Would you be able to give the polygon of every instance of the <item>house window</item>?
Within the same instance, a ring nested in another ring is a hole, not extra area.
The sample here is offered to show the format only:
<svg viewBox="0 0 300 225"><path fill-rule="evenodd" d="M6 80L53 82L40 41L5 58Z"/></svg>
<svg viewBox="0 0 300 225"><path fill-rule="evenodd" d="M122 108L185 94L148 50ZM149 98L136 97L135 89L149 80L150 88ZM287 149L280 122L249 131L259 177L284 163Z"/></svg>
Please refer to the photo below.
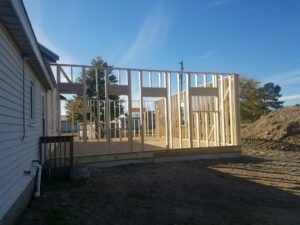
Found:
<svg viewBox="0 0 300 225"><path fill-rule="evenodd" d="M35 86L34 82L31 81L30 84L30 118L31 122L35 122Z"/></svg>

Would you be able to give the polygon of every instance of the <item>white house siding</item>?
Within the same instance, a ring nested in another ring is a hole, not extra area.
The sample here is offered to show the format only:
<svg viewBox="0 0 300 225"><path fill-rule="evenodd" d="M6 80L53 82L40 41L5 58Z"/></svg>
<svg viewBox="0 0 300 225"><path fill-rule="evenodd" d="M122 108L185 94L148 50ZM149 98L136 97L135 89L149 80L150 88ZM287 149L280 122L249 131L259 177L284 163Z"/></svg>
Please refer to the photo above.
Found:
<svg viewBox="0 0 300 225"><path fill-rule="evenodd" d="M34 177L34 171L32 167L32 160L39 160L39 137L42 136L42 95L47 96L44 88L36 78L30 67L26 63L25 70L25 120L26 136L22 142L23 133L22 112L22 61L21 54L13 40L0 22L0 144L0 221L12 205L25 189L30 182ZM35 124L30 124L30 82L33 81L35 85ZM25 175L24 171L32 170L31 175Z"/></svg>

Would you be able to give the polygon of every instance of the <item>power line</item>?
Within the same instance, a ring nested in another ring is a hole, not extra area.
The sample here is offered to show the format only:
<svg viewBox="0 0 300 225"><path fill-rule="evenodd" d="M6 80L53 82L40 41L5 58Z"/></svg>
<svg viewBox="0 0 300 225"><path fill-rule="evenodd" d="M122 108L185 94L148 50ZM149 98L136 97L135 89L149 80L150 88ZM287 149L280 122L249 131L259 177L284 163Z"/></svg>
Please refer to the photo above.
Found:
<svg viewBox="0 0 300 225"><path fill-rule="evenodd" d="M289 85L280 85L283 86L300 86L300 84L291 84Z"/></svg>
<svg viewBox="0 0 300 225"><path fill-rule="evenodd" d="M277 79L277 81L275 78L275 82L277 83L281 81L291 80L292 79L296 78L300 78L300 74L296 74L298 75L294 75L290 77L282 77L281 79Z"/></svg>

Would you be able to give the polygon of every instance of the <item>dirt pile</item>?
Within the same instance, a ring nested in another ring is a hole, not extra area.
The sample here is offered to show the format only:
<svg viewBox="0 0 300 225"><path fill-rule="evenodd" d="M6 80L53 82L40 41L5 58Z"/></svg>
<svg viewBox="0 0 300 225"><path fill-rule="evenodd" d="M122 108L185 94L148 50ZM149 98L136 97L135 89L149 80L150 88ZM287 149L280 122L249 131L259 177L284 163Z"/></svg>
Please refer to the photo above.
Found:
<svg viewBox="0 0 300 225"><path fill-rule="evenodd" d="M300 151L300 106L292 106L279 109L262 117L255 122L251 124L242 124L242 146L247 147L258 149L273 149L291 151Z"/></svg>
<svg viewBox="0 0 300 225"><path fill-rule="evenodd" d="M300 106L290 106L288 107L282 108L263 116L255 122L246 126L242 126L242 137L245 139L260 139L274 141L279 141L292 140L294 136L300 136Z"/></svg>

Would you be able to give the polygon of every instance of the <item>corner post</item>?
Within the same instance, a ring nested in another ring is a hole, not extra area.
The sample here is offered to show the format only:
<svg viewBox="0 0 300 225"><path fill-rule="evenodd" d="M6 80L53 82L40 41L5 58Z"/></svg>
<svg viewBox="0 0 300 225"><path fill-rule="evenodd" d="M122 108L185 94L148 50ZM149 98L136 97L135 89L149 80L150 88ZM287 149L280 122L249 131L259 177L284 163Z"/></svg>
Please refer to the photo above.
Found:
<svg viewBox="0 0 300 225"><path fill-rule="evenodd" d="M182 126L181 109L181 84L180 79L181 81L180 74L181 73L177 73L177 88L178 90L177 95L177 99L178 105L177 103L178 109L177 108L178 112L178 127L179 131L178 135L179 141L179 147L182 148Z"/></svg>
<svg viewBox="0 0 300 225"><path fill-rule="evenodd" d="M193 148L193 144L192 125L192 107L191 102L190 87L191 81L190 77L191 75L192 74L188 73L186 75L186 97L187 107L186 105L187 113L188 129L189 147L192 148Z"/></svg>
<svg viewBox="0 0 300 225"><path fill-rule="evenodd" d="M83 137L84 147L87 140L87 100L86 89L87 91L86 82L86 68L84 67L82 67L83 86Z"/></svg>
<svg viewBox="0 0 300 225"><path fill-rule="evenodd" d="M129 148L131 152L133 151L132 140L132 108L132 96L131 89L132 91L131 84L131 70L127 70L127 74L128 90L128 122L128 134Z"/></svg>
<svg viewBox="0 0 300 225"><path fill-rule="evenodd" d="M142 77L143 79L142 71L139 71L139 80L140 96L140 130L141 146L141 151L144 151L144 118L143 113L144 115L143 97L143 82Z"/></svg>
<svg viewBox="0 0 300 225"><path fill-rule="evenodd" d="M165 123L166 141L166 145L167 149L170 149L170 135L171 137L170 128L170 124L169 109L169 103L170 99L169 96L169 92L170 84L169 77L165 71L164 74L164 80L166 91L166 95L164 99L166 100L164 101L165 107L165 116L166 120ZM159 74L159 83L161 82L160 73ZM161 88L161 85L160 86Z"/></svg>
<svg viewBox="0 0 300 225"><path fill-rule="evenodd" d="M108 146L109 154L111 150L111 146L110 129L110 106L108 90L109 86L109 80L108 67L106 67L104 68L105 82L105 125L106 135Z"/></svg>
<svg viewBox="0 0 300 225"><path fill-rule="evenodd" d="M235 125L234 129L235 137L234 141L236 145L241 145L240 127L240 110L239 93L239 76L240 75L236 74L234 75L233 76L233 88L234 86L233 93L233 101L234 101L232 105L234 106L234 125Z"/></svg>

